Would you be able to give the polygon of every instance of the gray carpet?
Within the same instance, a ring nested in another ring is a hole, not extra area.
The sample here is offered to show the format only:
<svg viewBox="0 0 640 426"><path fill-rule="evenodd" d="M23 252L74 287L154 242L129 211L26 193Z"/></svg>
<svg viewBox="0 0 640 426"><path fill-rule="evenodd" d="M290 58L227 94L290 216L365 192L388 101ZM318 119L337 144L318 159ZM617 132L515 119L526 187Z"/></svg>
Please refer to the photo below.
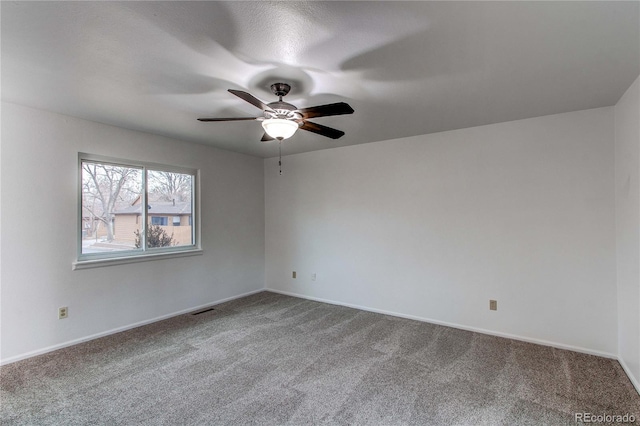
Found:
<svg viewBox="0 0 640 426"><path fill-rule="evenodd" d="M188 314L1 367L0 420L1 425L253 425L343 425L360 424L391 425L575 425L573 413L614 414L631 413L640 418L640 399L617 361L439 326L265 292L215 306L215 310L195 316Z"/></svg>

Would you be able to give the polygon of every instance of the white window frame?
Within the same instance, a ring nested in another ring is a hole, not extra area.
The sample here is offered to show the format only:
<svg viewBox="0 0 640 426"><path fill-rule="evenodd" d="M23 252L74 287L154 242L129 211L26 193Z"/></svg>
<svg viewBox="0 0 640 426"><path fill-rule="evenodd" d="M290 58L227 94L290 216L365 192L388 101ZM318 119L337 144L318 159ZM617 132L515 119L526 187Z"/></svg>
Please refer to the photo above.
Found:
<svg viewBox="0 0 640 426"><path fill-rule="evenodd" d="M199 169L181 167L162 164L115 158L84 153L78 153L78 184L77 259L72 264L72 270L83 269L161 259L198 255L202 254L200 228L200 173ZM146 248L146 231L148 211L143 208L141 218L141 236L142 248L138 249L99 253L82 253L82 225L83 221L82 202L82 165L83 161L102 163L141 169L143 186L141 195L142 199L141 205L146 207L148 194L147 170L162 171L193 175L192 186L192 240L193 244L169 247Z"/></svg>

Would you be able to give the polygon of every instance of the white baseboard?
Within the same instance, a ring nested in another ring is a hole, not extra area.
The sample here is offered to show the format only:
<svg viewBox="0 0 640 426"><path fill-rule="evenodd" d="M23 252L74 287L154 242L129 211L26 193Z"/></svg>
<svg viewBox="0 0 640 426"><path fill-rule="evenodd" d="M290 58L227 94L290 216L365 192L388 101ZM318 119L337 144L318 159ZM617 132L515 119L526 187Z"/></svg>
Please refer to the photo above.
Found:
<svg viewBox="0 0 640 426"><path fill-rule="evenodd" d="M113 334L142 326L166 319L202 309L210 306L215 305L261 292L266 290L263 288L257 290L211 302L201 305L192 307L151 319L120 327L88 336L76 339L44 348L0 360L0 365L4 365L47 353L60 349Z"/></svg>
<svg viewBox="0 0 640 426"><path fill-rule="evenodd" d="M373 308L347 303L309 296L292 292L285 291L269 288L265 288L266 291L282 294L325 303L353 308L365 311L425 322L483 334L512 339L566 350L618 360L619 359L617 355L605 352L554 342L505 333L441 321L433 319Z"/></svg>
<svg viewBox="0 0 640 426"><path fill-rule="evenodd" d="M637 378L636 379L622 358L620 357L618 360L623 369L633 385L640 396L640 383Z"/></svg>

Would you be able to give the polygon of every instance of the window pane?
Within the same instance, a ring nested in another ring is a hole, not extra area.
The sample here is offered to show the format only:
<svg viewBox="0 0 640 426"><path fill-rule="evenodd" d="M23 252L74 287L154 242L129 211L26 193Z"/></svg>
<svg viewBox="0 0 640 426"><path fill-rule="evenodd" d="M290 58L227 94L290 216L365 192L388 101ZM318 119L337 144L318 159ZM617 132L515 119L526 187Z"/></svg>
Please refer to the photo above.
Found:
<svg viewBox="0 0 640 426"><path fill-rule="evenodd" d="M173 246L193 245L192 219L193 205L192 195L193 191L193 176L189 174L178 173L154 170L148 170L147 174L148 190L148 199L150 223L147 239L149 248Z"/></svg>
<svg viewBox="0 0 640 426"><path fill-rule="evenodd" d="M152 225L166 226L167 224L167 217L157 216L150 216L151 224Z"/></svg>
<svg viewBox="0 0 640 426"><path fill-rule="evenodd" d="M136 232L139 226L137 218L140 214L140 202L142 191L142 176L141 169L125 166L87 161L82 161L82 219L81 223L82 245L81 254L100 253L136 249Z"/></svg>

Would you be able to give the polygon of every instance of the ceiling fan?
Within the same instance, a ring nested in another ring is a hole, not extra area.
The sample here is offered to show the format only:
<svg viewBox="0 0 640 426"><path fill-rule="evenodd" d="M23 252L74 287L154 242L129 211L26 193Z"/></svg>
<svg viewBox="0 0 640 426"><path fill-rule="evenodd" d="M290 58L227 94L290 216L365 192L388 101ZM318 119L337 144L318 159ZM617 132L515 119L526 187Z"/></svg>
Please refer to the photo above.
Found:
<svg viewBox="0 0 640 426"><path fill-rule="evenodd" d="M355 112L347 103L341 102L300 109L293 105L283 101L282 98L289 93L291 86L285 83L275 83L270 86L273 93L278 96L279 100L266 104L247 92L229 89L229 92L250 103L263 111L263 116L257 117L204 118L198 118L199 121L207 122L226 121L237 121L250 120L261 121L265 132L261 140L263 142L270 141L276 139L281 141L292 136L298 128L334 139L342 137L345 133L339 130L308 121L306 120L310 118L348 114Z"/></svg>

